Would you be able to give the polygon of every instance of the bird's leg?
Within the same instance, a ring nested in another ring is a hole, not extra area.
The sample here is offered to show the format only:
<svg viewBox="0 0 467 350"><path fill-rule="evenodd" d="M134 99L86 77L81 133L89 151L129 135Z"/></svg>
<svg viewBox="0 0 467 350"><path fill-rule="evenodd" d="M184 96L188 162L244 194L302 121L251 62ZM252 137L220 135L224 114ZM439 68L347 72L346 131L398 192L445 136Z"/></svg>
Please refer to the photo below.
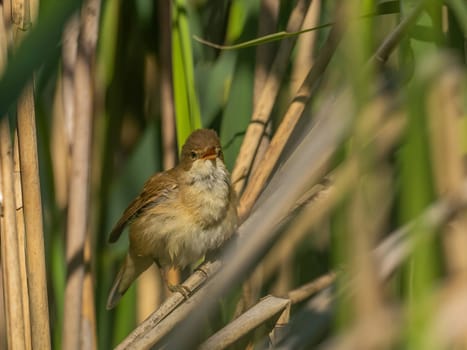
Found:
<svg viewBox="0 0 467 350"><path fill-rule="evenodd" d="M168 289L173 293L178 292L183 295L183 297L187 300L192 292L188 287L182 284L176 284L176 285L169 283L168 278L168 269L164 268L162 268L157 260L154 260L156 264L159 268L161 272L162 276L163 279Z"/></svg>
<svg viewBox="0 0 467 350"><path fill-rule="evenodd" d="M188 287L182 284L175 285L171 284L170 284L166 281L168 289L172 292L178 292L183 295L183 297L187 300L192 292Z"/></svg>

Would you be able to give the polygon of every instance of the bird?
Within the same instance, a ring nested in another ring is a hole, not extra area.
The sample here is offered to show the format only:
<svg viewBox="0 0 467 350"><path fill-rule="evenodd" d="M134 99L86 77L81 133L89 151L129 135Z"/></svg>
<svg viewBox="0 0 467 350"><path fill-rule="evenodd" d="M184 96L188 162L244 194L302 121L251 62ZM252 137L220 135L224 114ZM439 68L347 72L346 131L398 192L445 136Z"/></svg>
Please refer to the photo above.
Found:
<svg viewBox="0 0 467 350"><path fill-rule="evenodd" d="M170 285L166 278L166 269L173 267L182 269L195 263L209 252L219 249L236 231L238 221L236 196L231 181L230 175L226 167L219 138L216 132L210 129L198 129L191 133L182 148L179 162L174 168L154 174L146 181L141 192L127 207L109 235L109 244L117 241L126 227L129 226L129 248L122 265L116 277L109 294L106 307L109 310L115 307L123 295L140 274L154 263L158 266L166 283L171 291L179 291L187 297L185 287L178 285Z"/></svg>

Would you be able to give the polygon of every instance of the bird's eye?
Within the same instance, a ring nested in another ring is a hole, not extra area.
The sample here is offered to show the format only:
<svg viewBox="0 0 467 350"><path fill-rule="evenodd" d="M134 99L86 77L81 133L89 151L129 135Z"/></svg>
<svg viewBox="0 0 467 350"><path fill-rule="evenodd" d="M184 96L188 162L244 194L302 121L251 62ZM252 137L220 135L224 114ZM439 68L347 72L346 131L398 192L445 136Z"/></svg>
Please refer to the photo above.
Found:
<svg viewBox="0 0 467 350"><path fill-rule="evenodd" d="M197 153L193 151L191 151L190 154L191 159L193 160L197 159Z"/></svg>
<svg viewBox="0 0 467 350"><path fill-rule="evenodd" d="M220 148L217 153L217 156L222 159L223 157L223 152Z"/></svg>

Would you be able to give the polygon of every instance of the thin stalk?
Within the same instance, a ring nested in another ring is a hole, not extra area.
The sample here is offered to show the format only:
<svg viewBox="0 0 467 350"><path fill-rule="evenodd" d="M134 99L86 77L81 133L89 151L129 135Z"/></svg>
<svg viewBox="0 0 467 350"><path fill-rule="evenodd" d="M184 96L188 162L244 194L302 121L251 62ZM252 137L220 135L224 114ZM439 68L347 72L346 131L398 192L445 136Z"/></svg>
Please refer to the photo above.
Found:
<svg viewBox="0 0 467 350"><path fill-rule="evenodd" d="M17 111L18 144L21 187L24 216L24 224L19 224L24 227L25 235L26 261L29 295L29 305L26 309L30 311L31 340L33 349L45 349L50 348L50 335L47 284L42 213L42 205L40 187L38 154L37 147L33 82L32 78L24 89L18 101ZM32 24L32 12L37 10L37 1L22 0L13 5L13 16L17 25L15 38L16 44L20 43Z"/></svg>
<svg viewBox="0 0 467 350"><path fill-rule="evenodd" d="M0 127L0 151L3 204L3 212L1 232L1 255L4 284L4 301L6 306L7 336L8 348L14 350L26 349L26 343L23 308L22 301L22 293L23 287L21 281L20 261L16 221L16 208L13 177L13 162L12 155L13 151L11 143L10 130L8 118L4 118L1 122Z"/></svg>
<svg viewBox="0 0 467 350"><path fill-rule="evenodd" d="M89 227L89 203L90 183L91 149L93 113L93 73L92 69L97 39L97 34L100 6L100 0L89 0L84 3L81 15L81 33L78 45L78 52L74 75L75 93L75 127L72 160L72 170L70 184L70 191L67 230L67 282L65 294L63 349L80 349L82 338L81 328L83 321L82 315L83 288L85 272L84 255L86 233Z"/></svg>
<svg viewBox="0 0 467 350"><path fill-rule="evenodd" d="M27 349L31 349L31 321L28 284L26 256L26 247L25 224L23 198L21 183L21 174L19 154L18 137L17 131L16 129L14 140L14 182L16 206L16 214L17 232L19 252L21 277L21 282L24 287L22 291L22 300L24 316L25 334L25 341Z"/></svg>

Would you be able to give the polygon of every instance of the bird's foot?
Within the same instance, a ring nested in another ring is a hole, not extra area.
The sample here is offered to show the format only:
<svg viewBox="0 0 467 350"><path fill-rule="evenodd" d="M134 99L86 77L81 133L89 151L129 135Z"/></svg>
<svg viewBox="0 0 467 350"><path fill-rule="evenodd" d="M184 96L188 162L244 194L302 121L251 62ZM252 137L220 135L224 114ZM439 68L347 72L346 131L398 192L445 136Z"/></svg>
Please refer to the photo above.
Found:
<svg viewBox="0 0 467 350"><path fill-rule="evenodd" d="M193 292L188 287L182 284L180 284L176 285L168 284L168 289L172 292L178 292L183 295L185 299L188 299L191 293Z"/></svg>
<svg viewBox="0 0 467 350"><path fill-rule="evenodd" d="M205 270L203 265L201 265L197 267L196 270L197 271L201 272L204 276L206 278L210 277L209 276L208 272Z"/></svg>

